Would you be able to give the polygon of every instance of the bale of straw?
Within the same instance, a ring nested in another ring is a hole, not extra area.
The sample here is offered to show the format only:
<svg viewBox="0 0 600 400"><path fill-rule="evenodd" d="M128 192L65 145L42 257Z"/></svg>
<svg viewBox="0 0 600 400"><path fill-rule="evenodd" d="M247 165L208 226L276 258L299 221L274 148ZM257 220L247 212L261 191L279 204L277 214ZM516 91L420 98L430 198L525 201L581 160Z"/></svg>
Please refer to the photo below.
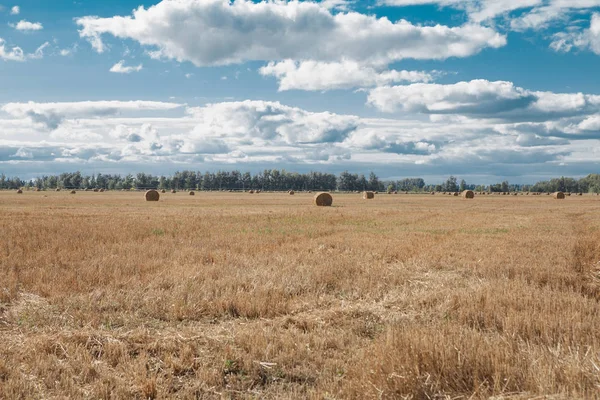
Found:
<svg viewBox="0 0 600 400"><path fill-rule="evenodd" d="M363 193L363 199L374 199L375 195L375 193L370 191L366 191L364 192Z"/></svg>
<svg viewBox="0 0 600 400"><path fill-rule="evenodd" d="M98 188L94 188L93 191L94 192L99 192L99 189Z"/></svg>
<svg viewBox="0 0 600 400"><path fill-rule="evenodd" d="M462 193L462 197L468 199L473 199L475 196L473 191L469 190L464 190Z"/></svg>
<svg viewBox="0 0 600 400"><path fill-rule="evenodd" d="M163 189L162 188L161 193L165 194L163 193L166 193L166 191L167 190Z"/></svg>
<svg viewBox="0 0 600 400"><path fill-rule="evenodd" d="M56 192L60 192L62 190L60 188L56 188L55 190Z"/></svg>
<svg viewBox="0 0 600 400"><path fill-rule="evenodd" d="M579 194L578 192L578 196L583 196L583 193L580 192Z"/></svg>
<svg viewBox="0 0 600 400"><path fill-rule="evenodd" d="M314 198L315 205L320 206L331 206L333 202L333 199L330 193L324 192L320 192L315 195Z"/></svg>
<svg viewBox="0 0 600 400"><path fill-rule="evenodd" d="M18 189L16 193L18 194L22 194L23 193L22 189Z"/></svg>
<svg viewBox="0 0 600 400"><path fill-rule="evenodd" d="M148 190L147 192L146 190L145 197L146 201L159 201L160 195L158 191L154 190Z"/></svg>
<svg viewBox="0 0 600 400"><path fill-rule="evenodd" d="M293 195L296 193L292 190L290 190L289 193L289 195Z"/></svg>
<svg viewBox="0 0 600 400"><path fill-rule="evenodd" d="M562 192L555 192L553 195L554 199L565 199L565 194Z"/></svg>
<svg viewBox="0 0 600 400"><path fill-rule="evenodd" d="M567 196L571 196L571 192L567 192L566 195Z"/></svg>
<svg viewBox="0 0 600 400"><path fill-rule="evenodd" d="M73 190L69 193L72 194L76 194L76 192L77 191Z"/></svg>
<svg viewBox="0 0 600 400"><path fill-rule="evenodd" d="M171 191L172 194L175 194L176 192L175 188L174 190L173 188Z"/></svg>
<svg viewBox="0 0 600 400"><path fill-rule="evenodd" d="M256 190L255 193L257 193L257 194L261 193L261 190Z"/></svg>
<svg viewBox="0 0 600 400"><path fill-rule="evenodd" d="M397 195L399 193L397 191L393 191L393 194Z"/></svg>
<svg viewBox="0 0 600 400"><path fill-rule="evenodd" d="M98 191L101 192L105 192L105 190L106 189L102 188Z"/></svg>
<svg viewBox="0 0 600 400"><path fill-rule="evenodd" d="M430 194L433 195L435 195L435 192L432 191Z"/></svg>
<svg viewBox="0 0 600 400"><path fill-rule="evenodd" d="M250 194L254 194L254 190L250 190L249 192Z"/></svg>
<svg viewBox="0 0 600 400"><path fill-rule="evenodd" d="M41 190L41 188L36 188L36 192L40 192Z"/></svg>
<svg viewBox="0 0 600 400"><path fill-rule="evenodd" d="M459 196L459 192L455 192L454 191L453 196Z"/></svg>
<svg viewBox="0 0 600 400"><path fill-rule="evenodd" d="M189 194L190 196L194 196L195 194L195 192L194 191L190 191Z"/></svg>

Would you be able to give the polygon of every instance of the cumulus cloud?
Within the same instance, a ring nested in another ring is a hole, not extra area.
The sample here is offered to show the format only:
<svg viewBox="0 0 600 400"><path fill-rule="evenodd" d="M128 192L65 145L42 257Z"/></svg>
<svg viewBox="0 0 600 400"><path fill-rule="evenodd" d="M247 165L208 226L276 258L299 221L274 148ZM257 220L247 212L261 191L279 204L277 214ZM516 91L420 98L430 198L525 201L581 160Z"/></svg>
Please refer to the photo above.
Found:
<svg viewBox="0 0 600 400"><path fill-rule="evenodd" d="M344 141L357 127L359 117L338 115L329 112L313 113L297 108L283 105L278 102L250 101L209 104L203 107L189 108L189 112L200 124L194 129L193 133L201 135L225 135L243 138L257 138L267 141L293 144L304 143L331 143Z"/></svg>
<svg viewBox="0 0 600 400"><path fill-rule="evenodd" d="M468 13L470 19L476 22L480 22L495 18L500 15L507 14L515 10L528 9L533 7L542 5L545 0L380 0L381 4L400 7L404 6L425 5L433 4L442 7L449 7L464 10Z"/></svg>
<svg viewBox="0 0 600 400"><path fill-rule="evenodd" d="M404 86L386 86L373 89L369 92L368 103L385 112L413 112L434 115L459 115L473 118L509 121L541 121L568 117L589 115L600 111L600 96L577 93L559 93L531 91L515 86L510 82L500 81L475 80L468 82L463 82L447 85L421 83Z"/></svg>
<svg viewBox="0 0 600 400"><path fill-rule="evenodd" d="M333 62L329 63L313 61L298 62L291 60L286 60L278 63L272 62L258 70L264 76L274 76L279 80L279 91L295 89L314 91L371 87L403 82L427 82L432 81L437 73L429 73L422 71L391 70L383 71L351 61Z"/></svg>
<svg viewBox="0 0 600 400"><path fill-rule="evenodd" d="M584 49L588 49L595 53L600 55L600 13L594 13L590 21L590 25L589 29L581 30L577 29L573 29L566 32L559 32L553 35L553 40L550 47L556 51L563 52L568 52L575 48Z"/></svg>
<svg viewBox="0 0 600 400"><path fill-rule="evenodd" d="M170 110L181 107L181 104L149 101L88 101L84 102L42 103L29 102L27 103L9 103L4 105L0 110L16 118L25 118L47 129L56 129L66 118L81 118L104 117L114 115L125 112Z"/></svg>
<svg viewBox="0 0 600 400"><path fill-rule="evenodd" d="M50 45L49 42L46 42L36 49L34 53L27 54L23 51L21 47L16 46L8 47L4 39L0 38L0 59L7 61L14 61L23 62L29 59L38 59L43 58L44 54L44 50Z"/></svg>
<svg viewBox="0 0 600 400"><path fill-rule="evenodd" d="M18 6L13 6L11 9L10 14L12 15L16 15L20 14L20 7Z"/></svg>
<svg viewBox="0 0 600 400"><path fill-rule="evenodd" d="M541 4L534 8L529 12L511 21L511 28L521 31L529 29L542 29L546 28L554 21L567 19L573 11L591 11L595 8L600 6L600 0L546 0Z"/></svg>
<svg viewBox="0 0 600 400"><path fill-rule="evenodd" d="M15 29L22 31L38 31L43 29L43 25L41 23L37 22L30 22L25 20L21 20L15 25L14 26Z"/></svg>
<svg viewBox="0 0 600 400"><path fill-rule="evenodd" d="M561 164L577 163L591 165L596 162L598 153L592 150L600 146L600 134L596 129L600 123L600 113L571 116L540 122L533 118L525 122L516 122L511 119L483 119L442 114L442 118L430 120L414 118L396 119L381 118L371 119L339 114L313 112L275 102L247 101L214 103L159 117L156 113L181 105L145 104L136 101L127 106L119 102L33 103L5 105L0 113L0 165L8 171L42 161L48 169L58 163L82 166L93 164L97 171L119 162L120 171L141 171L153 165L158 171L166 165L176 165L180 168L198 168L198 162L208 169L226 168L251 169L276 163L283 168L297 170L310 170L314 164L327 164L328 171L387 171L388 176L399 168L406 174L422 176L435 173L442 175L478 173L497 174L527 174L531 171L554 171ZM575 95L570 102L550 96L538 104L539 109L566 110L582 106L581 98ZM509 85L500 98L518 98L527 94ZM472 101L470 97L456 97L448 103ZM48 132L48 125L58 125L57 129ZM41 123L31 123L34 118L40 119Z"/></svg>
<svg viewBox="0 0 600 400"><path fill-rule="evenodd" d="M287 59L335 62L343 59L374 64L386 64L407 58L420 59L441 59L470 56L488 47L496 48L506 45L506 38L490 28L474 24L468 24L458 27L414 25L404 20L393 22L388 19L352 12L334 13L317 3L292 1L286 2L263 1L258 3L246 0L231 2L227 0L164 0L150 8L138 7L131 16L116 16L109 18L90 16L79 18L75 21L80 27L80 36L87 39L99 53L106 49L102 36L107 34L118 38L135 40L142 45L155 48L148 53L155 58L164 58L191 62L198 66L235 64L253 60L283 60Z"/></svg>
<svg viewBox="0 0 600 400"><path fill-rule="evenodd" d="M125 74L129 74L133 72L137 72L141 71L143 67L142 64L141 64L137 66L125 66L125 62L126 61L122 60L117 63L111 67L110 72L117 73Z"/></svg>

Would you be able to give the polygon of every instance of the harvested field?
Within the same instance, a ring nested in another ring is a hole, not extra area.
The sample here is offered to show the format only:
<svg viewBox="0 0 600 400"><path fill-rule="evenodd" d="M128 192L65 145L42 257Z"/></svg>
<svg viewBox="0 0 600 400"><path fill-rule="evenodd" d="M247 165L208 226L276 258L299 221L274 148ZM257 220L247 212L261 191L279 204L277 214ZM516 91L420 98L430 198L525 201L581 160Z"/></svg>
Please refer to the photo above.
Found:
<svg viewBox="0 0 600 400"><path fill-rule="evenodd" d="M199 192L194 196L161 196L158 202L146 202L141 192L107 192L102 196L83 191L72 197L68 191L26 192L20 196L9 190L0 194L0 398L350 398L488 398L492 396L522 398L551 395L555 398L597 398L600 381L600 204L597 196L573 196L559 202L548 196L479 196L471 201L459 201L449 196L378 196L376 201L364 202L355 194L337 194L332 207L315 207L312 193L264 193L258 196L224 192Z"/></svg>

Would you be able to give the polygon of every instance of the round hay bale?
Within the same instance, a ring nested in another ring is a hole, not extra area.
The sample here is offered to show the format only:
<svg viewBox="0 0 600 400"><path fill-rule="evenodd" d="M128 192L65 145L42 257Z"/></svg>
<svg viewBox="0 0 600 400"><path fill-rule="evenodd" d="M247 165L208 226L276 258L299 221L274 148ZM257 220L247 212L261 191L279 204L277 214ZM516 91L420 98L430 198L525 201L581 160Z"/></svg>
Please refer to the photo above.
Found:
<svg viewBox="0 0 600 400"><path fill-rule="evenodd" d="M72 194L76 194L76 192L77 191L73 190L69 193Z"/></svg>
<svg viewBox="0 0 600 400"><path fill-rule="evenodd" d="M171 189L171 193L174 194L177 192L174 188L172 191Z"/></svg>
<svg viewBox="0 0 600 400"><path fill-rule="evenodd" d="M293 195L296 193L292 190L290 190L289 193L289 195Z"/></svg>
<svg viewBox="0 0 600 400"><path fill-rule="evenodd" d="M566 195L567 196L571 196L571 192L567 192Z"/></svg>
<svg viewBox="0 0 600 400"><path fill-rule="evenodd" d="M453 196L457 196L455 197L459 196L459 192L455 192L454 191Z"/></svg>
<svg viewBox="0 0 600 400"><path fill-rule="evenodd" d="M94 192L99 192L99 189L98 188L94 188L93 191Z"/></svg>
<svg viewBox="0 0 600 400"><path fill-rule="evenodd" d="M56 192L60 192L62 190L60 188L56 188L55 190Z"/></svg>
<svg viewBox="0 0 600 400"><path fill-rule="evenodd" d="M154 190L148 190L147 192L146 190L145 197L146 201L159 201L160 195L158 191Z"/></svg>
<svg viewBox="0 0 600 400"><path fill-rule="evenodd" d="M22 194L23 193L22 189L19 189L15 192L18 194Z"/></svg>
<svg viewBox="0 0 600 400"><path fill-rule="evenodd" d="M473 199L475 196L473 191L469 190L464 190L462 193L462 197L468 199Z"/></svg>
<svg viewBox="0 0 600 400"><path fill-rule="evenodd" d="M394 191L393 194L396 195L399 193L396 191Z"/></svg>
<svg viewBox="0 0 600 400"><path fill-rule="evenodd" d="M167 190L163 189L162 188L161 193L165 194L167 192L165 191Z"/></svg>
<svg viewBox="0 0 600 400"><path fill-rule="evenodd" d="M331 206L333 202L333 199L330 193L324 192L320 192L315 195L314 198L315 205L320 206Z"/></svg>
<svg viewBox="0 0 600 400"><path fill-rule="evenodd" d="M256 190L255 193L257 194L261 193L261 190Z"/></svg>
<svg viewBox="0 0 600 400"><path fill-rule="evenodd" d="M194 196L195 194L195 192L194 191L190 191L189 194L190 196Z"/></svg>
<svg viewBox="0 0 600 400"><path fill-rule="evenodd" d="M435 192L431 192L430 195L435 195Z"/></svg>
<svg viewBox="0 0 600 400"><path fill-rule="evenodd" d="M374 199L375 195L375 193L374 192L366 191L364 192L363 193L363 199Z"/></svg>
<svg viewBox="0 0 600 400"><path fill-rule="evenodd" d="M565 194L562 192L555 192L553 195L554 199L565 199Z"/></svg>
<svg viewBox="0 0 600 400"><path fill-rule="evenodd" d="M578 192L578 196L583 196L583 193L580 192L579 194Z"/></svg>
<svg viewBox="0 0 600 400"><path fill-rule="evenodd" d="M41 192L41 188L36 188L36 192Z"/></svg>
<svg viewBox="0 0 600 400"><path fill-rule="evenodd" d="M254 194L255 193L254 190L250 190L249 192L250 194Z"/></svg>

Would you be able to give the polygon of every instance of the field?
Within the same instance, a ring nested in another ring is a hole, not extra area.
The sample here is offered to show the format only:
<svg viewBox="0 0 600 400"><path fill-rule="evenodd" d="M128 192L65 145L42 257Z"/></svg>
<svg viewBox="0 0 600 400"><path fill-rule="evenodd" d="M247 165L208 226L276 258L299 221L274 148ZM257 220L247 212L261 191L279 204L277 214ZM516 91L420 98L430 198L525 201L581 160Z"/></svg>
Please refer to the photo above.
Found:
<svg viewBox="0 0 600 400"><path fill-rule="evenodd" d="M333 207L314 207L311 194L231 193L162 194L160 202L145 202L141 192L63 192L0 192L0 398L141 398L316 398L320 399L399 398L529 398L551 394L555 398L600 398L600 198L588 195L555 200L548 196L477 196L473 200L437 195L377 195L374 200L362 200L360 194L335 194Z"/></svg>

